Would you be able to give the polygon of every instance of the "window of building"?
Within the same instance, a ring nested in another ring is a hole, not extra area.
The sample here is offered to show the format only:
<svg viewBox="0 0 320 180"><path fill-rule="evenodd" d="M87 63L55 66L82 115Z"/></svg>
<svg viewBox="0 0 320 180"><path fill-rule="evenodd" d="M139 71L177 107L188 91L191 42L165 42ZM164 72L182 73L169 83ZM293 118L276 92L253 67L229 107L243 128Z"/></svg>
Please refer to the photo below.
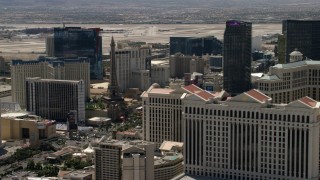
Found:
<svg viewBox="0 0 320 180"><path fill-rule="evenodd" d="M30 138L29 129L30 128L22 128L22 138Z"/></svg>

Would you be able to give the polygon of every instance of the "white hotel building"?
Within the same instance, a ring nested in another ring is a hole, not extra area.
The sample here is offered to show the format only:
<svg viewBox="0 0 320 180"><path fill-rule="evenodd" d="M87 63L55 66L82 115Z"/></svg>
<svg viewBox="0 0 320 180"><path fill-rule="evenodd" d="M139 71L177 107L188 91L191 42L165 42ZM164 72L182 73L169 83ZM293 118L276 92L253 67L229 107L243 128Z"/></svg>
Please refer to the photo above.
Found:
<svg viewBox="0 0 320 180"><path fill-rule="evenodd" d="M155 83L146 91L141 95L142 99L143 107L143 139L147 141L155 142L157 147L161 145L163 141L171 141L182 142L183 140L182 107L182 100L189 94L194 94L200 97L209 94L200 88L194 85L184 86L186 87L180 87L173 89L166 88L162 88L157 84ZM214 95L220 99L229 95L223 91Z"/></svg>
<svg viewBox="0 0 320 180"><path fill-rule="evenodd" d="M156 146L159 147L164 140L181 142L183 138L182 137L182 101L181 101L186 94L186 92L181 89L166 89L162 88L157 84L153 84L150 88L141 95L142 99L143 107L143 140L156 143Z"/></svg>
<svg viewBox="0 0 320 180"><path fill-rule="evenodd" d="M290 55L290 63L284 64L278 64L269 68L269 73L265 75L261 78L257 80L257 86L260 91L271 97L274 103L288 103L303 97L308 96L320 102L320 61L306 60L302 61L302 54L298 51L293 51Z"/></svg>
<svg viewBox="0 0 320 180"><path fill-rule="evenodd" d="M150 85L150 80L148 68L151 67L151 54L151 48L148 46L144 47L127 47L119 49L116 49L115 55L116 61L116 67L117 79L120 92L124 92L130 88L138 88L144 90L146 90L143 85L146 84ZM145 75L147 72L147 76Z"/></svg>
<svg viewBox="0 0 320 180"><path fill-rule="evenodd" d="M194 94L189 94L183 99L184 149L185 173L187 174L203 176L220 179L300 179L319 179L319 126L320 114L319 107L320 103L308 97L304 97L300 99L284 105L271 104L271 98L256 90L251 90L224 101L215 100L214 95L208 93L201 98Z"/></svg>

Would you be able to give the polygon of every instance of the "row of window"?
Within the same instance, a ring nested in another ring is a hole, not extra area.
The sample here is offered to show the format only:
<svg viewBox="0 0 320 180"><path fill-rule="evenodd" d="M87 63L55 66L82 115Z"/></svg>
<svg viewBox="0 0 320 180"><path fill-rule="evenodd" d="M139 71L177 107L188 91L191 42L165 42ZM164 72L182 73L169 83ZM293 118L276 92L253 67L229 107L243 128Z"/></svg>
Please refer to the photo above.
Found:
<svg viewBox="0 0 320 180"><path fill-rule="evenodd" d="M207 115L222 116L231 117L255 119L266 120L276 120L303 123L310 123L310 116L302 115L290 115L272 114L246 111L228 110L216 110L201 108L189 107L185 107L185 113L188 114L194 114Z"/></svg>
<svg viewBox="0 0 320 180"><path fill-rule="evenodd" d="M180 105L182 104L180 99L176 99L164 98L150 98L150 103L163 104L161 105L165 104L176 105Z"/></svg>

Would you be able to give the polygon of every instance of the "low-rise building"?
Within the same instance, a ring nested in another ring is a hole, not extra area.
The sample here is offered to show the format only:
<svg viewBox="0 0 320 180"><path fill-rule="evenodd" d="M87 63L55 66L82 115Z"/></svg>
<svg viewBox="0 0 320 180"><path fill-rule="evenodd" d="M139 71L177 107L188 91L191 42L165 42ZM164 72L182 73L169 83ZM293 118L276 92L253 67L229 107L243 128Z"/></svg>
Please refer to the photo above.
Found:
<svg viewBox="0 0 320 180"><path fill-rule="evenodd" d="M183 156L181 153L169 152L171 153L166 153L162 156L160 157L156 157L154 163L154 174L155 180L166 180L171 179L182 173L183 173L184 168L183 161Z"/></svg>
<svg viewBox="0 0 320 180"><path fill-rule="evenodd" d="M58 175L59 180L60 179L77 180L93 180L94 178L94 171L92 170L78 170L74 171L60 171Z"/></svg>
<svg viewBox="0 0 320 180"><path fill-rule="evenodd" d="M139 141L126 141L110 140L103 137L98 144L98 146L95 150L95 168L96 180L113 180L117 179L128 180L145 180L154 179L154 155L155 147L153 143L137 140Z"/></svg>
<svg viewBox="0 0 320 180"><path fill-rule="evenodd" d="M19 112L15 113L5 113L1 114L0 129L1 127L1 135L3 140L25 140L25 144L32 146L36 146L40 145L41 141L48 138L55 137L56 135L56 122L53 120L44 119L39 116L31 115L25 112Z"/></svg>
<svg viewBox="0 0 320 180"><path fill-rule="evenodd" d="M181 142L165 141L161 144L161 145L159 149L162 152L173 152L171 151L178 152L182 152L183 150L183 143Z"/></svg>
<svg viewBox="0 0 320 180"><path fill-rule="evenodd" d="M183 171L183 157L181 152L174 151L167 151L158 156L155 156L155 144L150 142L138 140L130 141L123 141L106 139L102 138L99 143L98 148L95 148L95 158L96 176L96 180L102 179L105 180L112 180L116 179L129 180L165 180L170 179L182 173ZM168 142L166 142L164 146L168 146ZM182 145L178 143L177 145Z"/></svg>
<svg viewBox="0 0 320 180"><path fill-rule="evenodd" d="M132 130L131 131L127 131L119 132L116 133L116 139L119 140L136 140L140 139L140 133L138 131Z"/></svg>
<svg viewBox="0 0 320 180"><path fill-rule="evenodd" d="M74 153L81 152L81 149L77 147L72 146L68 146L66 147L65 147L53 153L50 154L45 158L49 161L59 161L63 159L68 156L72 156Z"/></svg>
<svg viewBox="0 0 320 180"><path fill-rule="evenodd" d="M11 96L11 86L6 84L0 84L0 98L4 97Z"/></svg>
<svg viewBox="0 0 320 180"><path fill-rule="evenodd" d="M205 65L204 60L202 57L192 56L186 56L180 53L176 53L175 55L171 55L169 58L170 76L172 78L183 78L185 73L191 73L195 72L204 73L204 67Z"/></svg>

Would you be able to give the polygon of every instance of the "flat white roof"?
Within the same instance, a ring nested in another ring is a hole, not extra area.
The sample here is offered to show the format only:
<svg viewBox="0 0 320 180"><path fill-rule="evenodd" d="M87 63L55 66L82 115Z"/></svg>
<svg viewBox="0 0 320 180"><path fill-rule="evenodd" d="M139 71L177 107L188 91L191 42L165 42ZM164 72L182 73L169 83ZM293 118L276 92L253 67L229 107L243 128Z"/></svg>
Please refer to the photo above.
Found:
<svg viewBox="0 0 320 180"><path fill-rule="evenodd" d="M90 84L90 87L91 85L93 89L98 89L99 87L103 87L103 89L107 89L109 84L109 82L102 82L104 83L100 83Z"/></svg>
<svg viewBox="0 0 320 180"><path fill-rule="evenodd" d="M12 112L8 113L5 113L1 114L1 117L4 118L16 118L22 116L28 115L30 113L26 112Z"/></svg>
<svg viewBox="0 0 320 180"><path fill-rule="evenodd" d="M10 91L12 89L10 85L0 85L0 92L6 91Z"/></svg>
<svg viewBox="0 0 320 180"><path fill-rule="evenodd" d="M87 120L92 121L110 121L111 119L112 118L98 117L94 117Z"/></svg>

